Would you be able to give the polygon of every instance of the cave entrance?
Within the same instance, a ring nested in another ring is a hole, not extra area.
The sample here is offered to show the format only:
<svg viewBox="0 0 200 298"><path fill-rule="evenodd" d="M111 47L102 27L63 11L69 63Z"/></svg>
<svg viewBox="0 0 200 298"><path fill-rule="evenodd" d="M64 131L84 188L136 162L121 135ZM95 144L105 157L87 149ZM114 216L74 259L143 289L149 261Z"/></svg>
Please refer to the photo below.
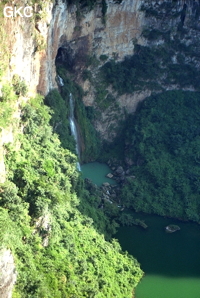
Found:
<svg viewBox="0 0 200 298"><path fill-rule="evenodd" d="M73 54L72 49L68 48L70 47L65 47L63 46L58 49L55 61L56 66L64 66L68 71L73 70L74 62Z"/></svg>

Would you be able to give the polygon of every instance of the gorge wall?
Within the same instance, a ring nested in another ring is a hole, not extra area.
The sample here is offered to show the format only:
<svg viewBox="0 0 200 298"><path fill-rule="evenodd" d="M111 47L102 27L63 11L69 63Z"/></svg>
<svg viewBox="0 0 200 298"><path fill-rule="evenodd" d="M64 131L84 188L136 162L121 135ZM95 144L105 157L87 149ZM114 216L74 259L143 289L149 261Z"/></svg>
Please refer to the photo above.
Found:
<svg viewBox="0 0 200 298"><path fill-rule="evenodd" d="M93 106L99 115L94 124L102 139L110 141L116 136L119 124L118 119L124 120L127 113L133 113L137 106L138 102L155 92L171 89L179 89L194 90L198 88L199 50L200 29L198 24L200 12L199 1L150 1L146 0L140 1L123 0L120 4L113 0L107 1L107 10L104 18L102 12L102 2L98 0L93 10L73 4L69 5L67 1L58 0L54 4L50 1L44 1L42 5L35 6L34 14L40 17L26 18L19 17L11 18L1 18L1 38L2 42L1 61L1 68L5 69L4 80L10 81L13 75L17 74L25 81L29 88L28 97L34 95L36 91L45 95L53 88L57 88L56 77L55 60L61 48L61 58L69 64L72 69L75 81L83 88L85 95L83 99L86 106ZM115 105L111 104L102 110L96 100L97 94L97 87L94 82L98 82L98 73L101 66L112 58L117 62L123 61L125 57L133 55L138 44L154 50L153 63L159 65L161 72L155 75L154 82L160 88L150 87L146 80L143 86L131 93L117 94L109 85L106 95L110 93L115 99ZM13 139L12 126L7 129L1 131L1 156L0 160L1 168L0 182L5 180L5 167L3 161L3 145ZM93 82L87 79L83 80L84 69L91 71ZM196 78L196 84L191 84L187 77L188 69ZM97 65L87 65L88 57L97 59ZM177 80L177 73L182 71L183 77ZM20 117L20 112L16 112L16 116L13 121ZM18 3L26 3L23 1L14 1ZM16 106L16 111L18 110L19 102ZM100 60L101 56L107 60Z"/></svg>
<svg viewBox="0 0 200 298"><path fill-rule="evenodd" d="M18 16L10 18L1 18L2 27L1 32L2 41L1 64L5 70L4 74L4 78L1 85L6 81L11 81L14 74L18 74L23 79L27 85L29 90L27 97L33 96L36 92L46 95L53 88L57 88L56 77L55 61L58 50L61 46L66 49L70 57L75 63L74 68L76 72L76 80L83 88L87 93L84 99L85 105L94 105L95 93L94 87L88 81L83 82L81 78L82 72L85 66L85 62L86 56L93 55L99 56L106 55L111 59L114 55L118 61L123 60L124 56L133 54L133 39L140 39L142 28L143 14L139 9L142 1L122 1L121 5L111 1L107 1L106 23L102 22L102 8L101 1L98 2L94 9L89 11L87 7L82 9L73 4L69 6L65 1L59 0L53 5L51 1L46 1L34 8L34 14L33 18L27 18ZM1 131L1 156L0 160L1 168L0 180L2 183L5 179L5 166L3 160L3 145L14 140L13 124L9 128ZM104 134L111 118L109 112L101 115L107 120L102 128L101 125L102 121L97 121L96 128ZM20 116L19 103L16 106L16 112L13 121L17 120ZM127 102L131 111L132 105L129 97L122 100L122 105ZM13 4L21 4L25 5L25 1L14 1ZM80 17L77 17L77 10L80 10ZM146 96L146 92L143 96L139 95L138 98ZM35 18L36 13L39 17ZM23 98L22 101L27 99Z"/></svg>
<svg viewBox="0 0 200 298"><path fill-rule="evenodd" d="M57 86L55 79L55 62L56 56L70 67L76 82L83 88L85 95L83 99L85 106L93 106L99 115L96 119L94 124L102 139L110 141L117 135L119 126L119 119L124 120L127 114L135 111L138 103L154 92L173 89L196 90L197 86L187 78L193 74L196 78L199 67L199 27L198 23L199 17L199 2L195 1L127 1L123 0L120 4L113 1L107 1L107 8L106 17L103 19L101 1L97 1L95 8L90 11L88 9L66 4L58 1L53 11L53 18L49 29L47 53L41 67L40 80L38 90L45 94L53 87ZM125 92L119 95L111 86L106 86L105 98L110 94L114 97L114 102L102 108L97 99L100 87L102 92L104 87L99 80L98 74L102 65L112 59L116 62L120 62L126 57L130 57L135 54L141 56L140 49L136 54L135 50L138 45L146 48L149 55L143 63L142 67L148 69L153 76L147 79L141 78L142 83L133 93ZM92 79L83 79L84 70L89 70L91 75ZM153 63L157 65L159 69L150 69ZM87 64L90 59L90 65Z"/></svg>
<svg viewBox="0 0 200 298"><path fill-rule="evenodd" d="M98 58L102 55L106 55L111 59L114 55L118 61L123 60L125 56L132 55L134 50L133 42L136 38L141 42L140 38L142 30L143 18L144 14L140 11L141 1L134 1L128 0L118 4L113 1L107 1L106 21L102 22L102 8L101 1L98 1L94 9L89 11L87 7L82 9L74 5L68 5L59 0L54 8L48 35L48 42L46 54L46 58L42 61L40 81L38 89L44 93L48 92L50 88L57 86L55 80L55 61L58 50L60 47L64 49L67 55L67 59L74 63L74 69L77 74L77 81L82 84L81 79L81 73L84 67L84 63L87 55L96 55ZM85 100L86 105L91 105L94 100L92 92ZM84 90L89 90L87 84L83 84ZM77 17L77 13L80 9L80 16Z"/></svg>
<svg viewBox="0 0 200 298"><path fill-rule="evenodd" d="M8 250L5 249L1 250L0 251L0 273L1 271L0 279L0 297L3 298L11 298L12 296L12 290L13 286L16 281L17 275L15 270L15 266L13 257L11 251L7 249Z"/></svg>
<svg viewBox="0 0 200 298"><path fill-rule="evenodd" d="M85 91L84 102L85 106L92 106L100 113L94 123L96 128L100 133L102 139L112 141L117 134L120 121L125 119L127 114L135 111L137 104L152 93L168 89L198 90L199 80L200 54L200 29L199 25L200 5L198 1L154 1L146 0L140 1L124 0L120 3L111 0L107 1L107 12L103 19L101 1L98 1L94 9L90 10L86 7L81 8L73 4L68 5L66 1L58 0L53 4L49 1L43 1L43 7L36 6L36 13L41 17L32 19L18 17L14 18L1 18L1 49L0 56L1 68L4 72L0 87L7 81L11 82L14 74L18 74L28 86L28 96L21 96L15 106L12 122L7 128L2 128L0 134L0 183L5 182L6 174L4 159L4 144L15 141L15 134L22 132L17 123L20 117L20 105L37 92L46 95L52 88L57 88L55 63L56 57L69 64L74 75L74 79ZM123 61L125 57L134 55L138 45L142 47L137 52L139 58L144 46L152 55L144 69L150 68L154 64L158 65L156 74L152 72L152 78L146 80L141 77L142 84L138 89L131 93L118 94L111 85L107 87L105 97L109 93L114 97L115 102L102 109L96 100L98 75L100 67L113 58L116 63ZM7 298L11 296L11 290L16 278L12 256L7 249L0 254L0 268L6 268L7 273L1 277L1 283L0 292L1 296ZM91 71L92 80L82 78L85 70ZM87 66L88 58L96 62ZM25 1L12 1L16 3L25 3Z"/></svg>

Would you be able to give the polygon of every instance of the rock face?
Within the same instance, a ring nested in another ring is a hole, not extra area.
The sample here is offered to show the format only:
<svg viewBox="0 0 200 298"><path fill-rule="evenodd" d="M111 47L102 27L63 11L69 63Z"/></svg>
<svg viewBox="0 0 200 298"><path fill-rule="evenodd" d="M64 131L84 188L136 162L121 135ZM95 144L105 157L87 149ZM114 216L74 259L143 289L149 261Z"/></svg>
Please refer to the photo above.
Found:
<svg viewBox="0 0 200 298"><path fill-rule="evenodd" d="M114 1L107 1L108 8L106 15L106 24L102 23L101 0L93 10L89 11L86 9L81 10L82 17L77 18L77 7L73 4L69 6L61 0L58 0L52 12L52 19L50 23L48 35L48 44L46 53L43 57L40 73L41 75L39 89L45 93L51 88L57 86L55 82L55 60L59 47L65 49L68 60L75 64L74 68L77 72L81 70L86 55L95 55L98 57L101 55L107 55L110 59L114 55L117 60L122 60L127 55L133 54L133 40L140 38L142 27L143 13L139 11L141 1L124 0L120 5L115 3Z"/></svg>
<svg viewBox="0 0 200 298"><path fill-rule="evenodd" d="M4 249L0 250L0 297L3 298L10 298L12 297L12 293L13 285L15 284L16 280L16 275L14 261L12 254L10 250L9 250Z"/></svg>
<svg viewBox="0 0 200 298"><path fill-rule="evenodd" d="M59 0L53 11L53 17L50 25L48 39L48 48L41 67L41 78L39 88L44 93L53 87L57 87L55 80L56 73L55 68L55 59L58 54L57 58L68 64L76 75L76 80L87 94L84 98L84 104L87 106L95 106L95 90L92 84L88 81L82 82L82 73L88 58L95 55L98 58L103 55L110 59L114 57L117 62L123 60L125 56L134 54L134 46L133 42L136 40L142 45L144 40L141 35L144 19L144 13L140 11L141 1L123 0L120 5L113 1L107 1L108 8L106 14L106 21L102 22L102 11L101 0L92 11L85 9L81 10L81 16L77 19L77 7L74 5L68 5ZM115 130L110 128L117 126L115 118L117 113L123 121L124 117L124 110L129 113L135 111L138 102L142 100L149 95L149 91L137 92L133 95L128 95L117 98L117 102L121 111L113 111L113 107L104 112L101 112L101 119L96 120L95 126L97 130L101 135L103 139L110 141L116 136Z"/></svg>
<svg viewBox="0 0 200 298"><path fill-rule="evenodd" d="M52 12L52 4L48 4L48 2L44 0L43 9L45 12L45 17L34 25L34 21L29 18L20 16L9 18L5 18L1 19L2 35L7 37L2 41L5 47L5 51L1 51L1 55L4 57L0 57L8 66L6 72L5 79L11 80L13 75L14 74L18 74L26 82L29 87L29 94L32 95L36 92L40 79L40 72L41 60L43 56L45 51L48 33L48 27L52 17L51 10ZM36 8L36 11L32 12L35 14L38 13L39 15L42 11Z"/></svg>
<svg viewBox="0 0 200 298"><path fill-rule="evenodd" d="M45 95L53 88L57 88L55 62L56 57L64 59L74 71L76 80L88 94L84 97L85 106L94 106L98 111L98 105L95 101L95 87L89 80L83 81L82 76L88 57L95 55L98 59L103 55L109 59L113 58L117 61L123 60L125 56L132 55L136 44L159 48L169 44L174 47L166 71L172 70L182 63L186 70L193 68L200 69L200 47L199 43L200 37L199 23L200 15L200 5L198 1L182 0L177 1L123 0L120 4L113 0L106 1L107 5L106 17L103 22L101 1L98 2L94 9L90 11L86 8L78 7L74 4L68 5L66 1L58 0L54 3L47 1L43 1L42 8L36 7L35 13L41 14L43 18L35 23L28 18L17 17L13 18L3 18L0 33L4 46L1 50L0 60L4 62L6 67L5 79L10 81L14 73L24 79L29 87L29 95L34 95L36 90ZM103 139L111 142L118 132L119 120L123 121L128 113L134 113L139 102L151 95L152 91L145 84L142 90L137 90L132 94L116 95L110 86L108 91L114 96L118 107L110 106L100 113L100 117L95 122L95 127ZM179 89L195 90L195 86L191 85L185 86L179 86L172 77L170 82L164 73L162 78L158 77L157 81L162 85L162 90ZM5 180L5 167L3 161L3 151L2 146L4 142L0 141L0 182ZM163 72L166 65L160 61ZM196 87L200 80L196 79ZM146 29L146 35L141 33ZM98 72L98 65L94 71ZM184 81L184 72L182 72Z"/></svg>
<svg viewBox="0 0 200 298"><path fill-rule="evenodd" d="M1 43L0 60L0 68L4 71L3 78L0 83L0 90L4 81L8 81L11 82L14 74L18 74L20 78L24 80L29 89L28 96L34 96L37 90L44 94L50 88L51 80L49 81L49 85L45 88L39 90L38 86L40 85L40 71L42 58L44 57L48 31L48 27L52 16L51 12L52 8L52 4L48 4L48 2L44 0L43 6L46 12L45 17L34 25L34 21L29 18L19 16L10 18L0 18L1 27L0 34ZM17 130L16 120L20 118L19 102L16 103L15 112L13 116L13 121L15 125L11 123L9 127L5 129L1 129L0 136L0 183L4 183L6 174L5 170L3 145L10 142L12 143L15 139L14 134L14 130ZM42 11L36 8L36 12L40 13Z"/></svg>
<svg viewBox="0 0 200 298"><path fill-rule="evenodd" d="M191 67L200 68L200 27L199 23L200 15L200 5L198 1L182 0L176 1L170 0L166 1L156 0L123 0L120 5L113 0L107 0L107 7L106 19L102 22L101 0L93 10L79 9L73 4L67 5L67 1L57 0L54 5L48 1L42 1L43 9L45 13L40 20L35 23L32 19L19 17L13 18L3 18L0 33L3 46L0 52L0 61L4 62L6 69L4 79L10 81L13 75L17 74L23 79L29 87L29 96L33 96L37 90L45 96L52 88L57 88L55 62L56 57L63 59L70 65L76 75L76 80L88 94L84 98L85 105L98 107L95 102L95 90L93 85L87 80L83 83L82 74L88 57L94 55L98 58L103 55L109 59L113 58L117 61L123 60L125 56L134 54L134 43L151 47L155 46L159 47L165 44L172 44L177 45L170 59L170 65L175 65L179 60ZM96 120L95 127L100 133L102 138L111 142L117 133L116 127L120 120L124 120L126 113L133 113L138 103L153 92L144 86L143 90L136 91L132 95L128 94L119 96L113 93L113 89L108 90L116 97L118 108L109 107L101 113L101 118ZM11 298L11 290L16 278L14 271L14 262L10 250L2 250L0 256L0 298ZM4 152L3 145L14 140L14 131L12 124L9 128L0 130L0 182L4 183L6 175L4 161ZM154 32L150 39L141 34L144 28ZM163 85L163 89L181 88L172 81L171 86ZM124 176L124 170L118 169L118 176L123 182ZM178 55L183 47L187 49L186 54ZM127 165L131 165L134 161L126 159ZM186 86L190 90L195 90L195 86ZM16 112L16 118L20 118L20 112ZM36 8L36 12L40 14L40 8ZM159 38L155 38L156 33L160 33ZM48 245L48 241L43 244ZM98 71L98 65L95 70Z"/></svg>

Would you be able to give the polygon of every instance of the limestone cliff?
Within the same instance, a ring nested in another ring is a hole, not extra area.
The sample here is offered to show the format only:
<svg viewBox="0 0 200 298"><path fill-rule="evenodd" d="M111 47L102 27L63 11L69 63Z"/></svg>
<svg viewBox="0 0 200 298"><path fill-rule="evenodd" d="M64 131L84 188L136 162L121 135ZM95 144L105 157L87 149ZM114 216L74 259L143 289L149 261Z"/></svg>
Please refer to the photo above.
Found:
<svg viewBox="0 0 200 298"><path fill-rule="evenodd" d="M0 296L2 298L11 298L12 296L12 290L13 286L16 281L17 274L16 276L14 261L11 251L7 249L3 249L1 250L0 251Z"/></svg>
<svg viewBox="0 0 200 298"><path fill-rule="evenodd" d="M26 101L29 97L33 96L37 91L45 95L53 88L57 88L56 78L55 61L59 48L63 48L70 52L69 58L73 60L77 76L76 77L77 82L87 91L87 87L80 77L85 66L85 60L86 56L95 54L98 58L102 55L107 55L110 59L114 56L118 61L123 60L124 56L133 54L133 39L140 39L143 17L143 13L139 12L140 1L134 1L128 0L118 4L113 1L107 1L108 7L106 17L106 23L102 22L102 15L101 0L92 11L80 8L80 17L77 17L77 11L79 8L75 5L67 5L66 1L59 0L53 4L49 1L43 1L43 7L36 6L34 13L40 17L27 18L23 18L19 16L10 18L1 17L1 51L0 55L1 69L5 70L0 84L3 85L6 81L11 82L13 75L18 74L28 87L28 93L26 97L21 96L15 106L15 110L10 125L6 128L1 128L0 143L0 182L3 183L6 178L6 173L4 161L4 144L15 141L15 133L19 133L21 130L18 126L18 122L20 115L20 105L22 101ZM12 294L12 289L16 279L15 267L13 257L10 251L5 249L1 251L0 258L0 270L1 274L0 295L3 298L10 298ZM88 85L89 91L88 95L85 99L85 104L90 105L94 104L94 96L93 87ZM25 1L16 1L11 2L14 5L26 4ZM99 128L97 123L97 128L101 131L104 136L106 127ZM111 120L105 112L106 122L111 124Z"/></svg>
<svg viewBox="0 0 200 298"><path fill-rule="evenodd" d="M181 87L174 78L169 78L168 74L181 65L179 61L186 66L186 72L193 67L198 70L200 64L199 57L199 27L198 22L200 13L199 2L195 1L174 1L124 0L120 2L112 0L107 1L107 11L104 19L102 13L102 1L97 1L94 9L90 10L86 7L68 3L68 1L57 0L54 4L48 0L43 2L43 6L36 6L33 18L4 18L2 22L1 36L3 47L1 54L1 59L6 67L4 79L11 80L13 74L17 74L24 79L29 87L29 97L37 91L45 95L53 88L57 88L56 78L55 59L60 57L72 68L77 83L81 85L85 92L84 101L85 106L94 106L96 110L100 110L96 98L96 86L87 79L84 81L82 75L86 68L92 72L93 80L97 80L98 70L105 62L100 59L102 55L108 61L113 58L117 61L122 61L124 57L133 55L135 46L139 44L147 47L160 49L165 52L167 46L169 62L167 66L163 59L164 52L160 52L161 60L155 59L155 63L160 65L160 69L165 69L162 75L158 74L155 84L159 83L162 90L178 88L193 90L197 87L188 83ZM111 141L117 132L118 119L124 120L127 113L133 113L139 102L157 90L151 88L144 86L131 94L118 95L110 88L106 91L114 96L118 107L111 105L105 109L100 111L100 116L95 123L95 127L101 134L102 138ZM98 62L96 66L87 66L87 57L95 57ZM3 150L1 146L1 176L0 180L4 181L5 173L2 155ZM6 137L2 137L1 145L7 141ZM21 3L26 1L15 1L13 3ZM173 52L169 47L173 44ZM8 141L14 137L9 136ZM2 136L7 134L2 131Z"/></svg>
<svg viewBox="0 0 200 298"><path fill-rule="evenodd" d="M0 181L1 183L5 181L5 168L3 156L4 154L3 145L14 141L14 130L17 134L18 121L20 114L20 102L24 101L28 98L35 95L38 90L38 86L40 81L40 68L42 59L46 50L46 46L48 30L48 27L52 17L51 11L53 5L47 1L43 1L43 8L38 6L34 6L34 12L32 18L18 16L14 17L0 17L0 22L1 26L0 33L0 42L1 46L0 59L0 65L1 75L0 88L7 82L11 84L13 75L17 75L25 82L28 87L28 93L26 98L20 98L13 107L15 111L11 120L9 127L1 129L0 134ZM26 1L16 1L18 0L12 2L13 7L21 5L23 8L26 4ZM4 6L2 3L0 7L2 16ZM34 17L39 14L38 20ZM45 13L43 17L43 9L45 9Z"/></svg>
<svg viewBox="0 0 200 298"><path fill-rule="evenodd" d="M106 22L102 22L102 10L101 1L98 2L94 9L90 11L86 8L82 8L73 4L69 5L65 2L58 0L53 4L48 1L44 1L43 6L35 6L33 18L18 17L6 18L2 18L2 35L4 38L2 42L4 50L1 54L1 59L4 63L5 69L4 80L11 81L13 75L17 74L25 81L29 88L28 97L32 96L37 91L45 95L53 88L57 88L56 78L55 61L59 48L63 48L67 51L68 57L73 62L77 81L88 94L84 99L86 105L94 105L95 94L93 86L87 82L83 82L81 78L82 72L85 66L85 60L87 56L92 55L99 57L106 54L111 59L114 55L117 60L121 60L127 55L131 55L134 49L133 42L135 39L140 40L143 18L144 13L140 12L141 1L134 1L128 0L118 4L113 1L107 1L108 8L106 15ZM9 137L6 137L7 131L2 131L1 144L1 170L0 181L3 182L5 178L5 167L3 161L3 152L2 145L14 139L11 125L9 129ZM110 116L108 112L104 117L109 120L105 122L104 127L100 127L101 121L96 123L96 127L104 135L110 120ZM123 99L119 103L123 106L127 105L127 109L131 111L135 109L129 98ZM13 4L23 3L25 6L25 1L14 1ZM80 16L77 18L77 10L80 10ZM41 17L36 18L36 14ZM138 98L142 98L140 94Z"/></svg>
<svg viewBox="0 0 200 298"><path fill-rule="evenodd" d="M86 8L80 11L80 17L77 17L77 12L79 8L75 5L68 5L59 0L54 7L48 35L48 44L46 54L46 59L44 59L41 69L40 85L39 89L45 93L52 87L56 87L55 78L55 59L59 48L63 48L66 52L67 57L74 65L74 69L80 73L84 64L85 55L95 55L98 57L101 55L107 55L110 59L114 55L118 60L122 60L125 56L133 54L133 41L140 38L142 28L143 16L144 15L139 9L142 1L133 1L129 0L123 1L120 5L111 0L107 2L108 7L106 15L106 23L102 23L102 8L101 1L96 5L94 9L90 11ZM89 98L86 104L90 104L94 101Z"/></svg>
<svg viewBox="0 0 200 298"><path fill-rule="evenodd" d="M49 74L41 76L44 78L42 86L40 89L46 92L52 87L56 87L55 76L55 61L56 55L62 62L67 64L71 68L76 81L81 85L86 94L84 97L84 104L87 106L93 106L99 112L100 116L95 122L96 129L100 132L102 139L110 141L117 135L119 120L125 119L127 113L133 113L137 106L138 102L155 92L172 89L196 90L196 87L186 78L189 72L197 74L199 66L199 27L198 23L199 17L199 2L195 1L148 1L150 0L137 1L123 0L120 4L115 1L107 1L107 6L106 19L102 21L101 1L98 2L94 9L90 11L86 8L82 9L73 5L68 5L58 1L53 12L53 18L50 26L48 43L49 43L46 59L42 67L42 73ZM133 55L136 45L141 45L149 48L149 53L155 56L154 61L158 66L160 71L156 75L154 69L151 75L156 77L151 87L150 85L151 77L143 83L143 87L141 87L131 94L126 93L122 95L116 94L110 86L107 90L106 97L110 92L114 96L116 105L111 105L105 109L99 111L99 105L97 99L97 92L98 70L105 62L101 61L101 56L106 57L106 62L110 59L115 59L115 61L122 61L125 57ZM82 76L85 68L92 72L93 82L87 79L84 81ZM88 57L96 59L96 65L87 67L87 61ZM182 77L180 74L182 68Z"/></svg>
<svg viewBox="0 0 200 298"><path fill-rule="evenodd" d="M0 88L7 81L11 82L13 75L17 74L25 81L29 88L27 97L21 97L16 104L12 122L7 128L2 128L0 134L0 183L4 182L6 177L4 161L4 144L14 141L14 131L19 132L18 121L20 114L20 103L34 95L37 91L45 95L53 88L57 88L55 63L56 57L70 66L74 74L74 78L87 94L84 98L85 105L94 106L96 110L100 111L100 115L95 122L95 126L105 140L112 141L117 132L117 125L126 117L126 113L133 113L138 103L153 92L159 92L165 89L186 89L193 90L198 89L200 60L199 50L200 28L198 23L200 16L200 6L198 1L177 1L123 0L120 4L113 0L107 0L107 12L103 18L101 1L97 1L96 6L91 11L86 7L80 7L74 4L68 5L67 1L57 0L53 5L51 1L43 1L42 7L36 6L33 18L23 18L19 16L11 18L1 18L0 39L1 37L0 69L4 71L4 75L0 83ZM114 96L116 105L111 105L102 111L96 100L96 85L89 80L83 80L83 73L86 68L91 71L94 82L97 77L99 69L105 62L100 59L102 55L106 61L113 58L120 63L126 56L134 55L135 45L147 46L149 50L154 49L159 49L160 58L156 57L154 62L160 66L161 75L157 75L155 81L159 84L160 90L148 87L145 80L143 87L131 94L118 95L109 85L107 92ZM13 259L10 251L6 250L0 253L0 267L1 273L0 296L10 298L11 290L16 278L14 271ZM197 75L195 86L193 81L184 76L189 71ZM88 57L97 59L98 64L87 66L87 61ZM26 4L26 1L16 1L12 4ZM181 75L176 71L184 69Z"/></svg>
<svg viewBox="0 0 200 298"><path fill-rule="evenodd" d="M134 54L134 41L143 44L144 40L141 36L144 20L144 14L140 9L141 1L124 0L120 4L115 1L107 1L107 6L106 19L102 22L102 5L100 0L91 12L87 8L83 9L73 5L68 5L59 0L53 11L53 18L50 25L48 39L48 45L46 55L41 67L41 76L39 90L45 93L51 88L57 86L55 79L56 74L55 69L55 63L56 55L60 55L62 59L72 67L73 71L76 75L76 80L87 94L84 98L84 102L86 106L96 106L95 101L95 88L88 80L84 82L82 79L83 70L85 69L88 57L95 57L98 59L103 55L110 59L114 57L116 61L121 61L126 56ZM116 135L116 131L112 129L108 130L108 127L116 127L116 121L112 121L112 113L115 118L116 113L110 112L109 108L108 110L102 113L102 117L96 121L95 126L97 130L101 133L102 138L111 140ZM116 97L120 110L118 112L123 120L124 117L124 110L129 113L135 110L137 102L149 95L149 91L136 92L133 96ZM77 12L80 9L80 16L77 18ZM98 66L94 73L98 72ZM113 112L113 107L110 108Z"/></svg>

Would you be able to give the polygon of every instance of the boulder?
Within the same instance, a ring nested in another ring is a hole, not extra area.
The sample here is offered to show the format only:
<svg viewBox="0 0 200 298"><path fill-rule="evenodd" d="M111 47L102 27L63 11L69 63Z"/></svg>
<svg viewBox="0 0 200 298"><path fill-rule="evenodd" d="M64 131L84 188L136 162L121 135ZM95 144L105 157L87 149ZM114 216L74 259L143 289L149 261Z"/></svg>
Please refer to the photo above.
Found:
<svg viewBox="0 0 200 298"><path fill-rule="evenodd" d="M132 166L134 163L134 161L130 158L126 157L125 160L126 165L128 166Z"/></svg>
<svg viewBox="0 0 200 298"><path fill-rule="evenodd" d="M165 231L168 233L172 233L177 231L181 229L180 228L178 225L174 225L172 224L170 225L169 225L165 227Z"/></svg>
<svg viewBox="0 0 200 298"><path fill-rule="evenodd" d="M116 171L116 174L119 176L123 175L124 173L123 167L121 166L119 166Z"/></svg>
<svg viewBox="0 0 200 298"><path fill-rule="evenodd" d="M111 185L107 182L104 182L102 185L105 187L109 187Z"/></svg>
<svg viewBox="0 0 200 298"><path fill-rule="evenodd" d="M111 179L113 178L113 174L111 173L109 173L105 176Z"/></svg>

